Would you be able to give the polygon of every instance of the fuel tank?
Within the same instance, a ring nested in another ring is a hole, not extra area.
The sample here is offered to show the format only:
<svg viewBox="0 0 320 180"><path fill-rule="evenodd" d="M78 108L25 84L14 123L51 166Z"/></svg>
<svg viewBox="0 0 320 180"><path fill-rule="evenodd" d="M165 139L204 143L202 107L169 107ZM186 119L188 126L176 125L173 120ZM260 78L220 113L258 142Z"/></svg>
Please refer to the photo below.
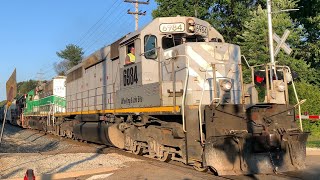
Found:
<svg viewBox="0 0 320 180"><path fill-rule="evenodd" d="M118 125L116 124L109 123L105 122L83 122L74 126L73 131L73 132L78 139L81 139L86 141L91 142L113 146L120 148L124 148L124 134L118 129Z"/></svg>

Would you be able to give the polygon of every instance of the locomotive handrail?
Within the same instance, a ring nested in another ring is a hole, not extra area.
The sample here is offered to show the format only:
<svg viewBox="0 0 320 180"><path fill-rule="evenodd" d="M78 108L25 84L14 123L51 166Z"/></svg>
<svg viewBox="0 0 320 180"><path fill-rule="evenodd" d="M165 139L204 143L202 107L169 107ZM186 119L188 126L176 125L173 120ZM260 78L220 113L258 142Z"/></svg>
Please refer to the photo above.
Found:
<svg viewBox="0 0 320 180"><path fill-rule="evenodd" d="M82 103L81 110L82 112L84 107L83 103L83 99L87 99L89 103L89 98L95 97L94 98L94 105L93 105L96 110L97 106L97 105L103 105L103 101L102 100L102 104L101 103L97 104L97 90L98 88L102 88L106 86L104 85L101 86L89 89L66 96L66 97L70 97L71 100L69 101L72 103L72 107L71 110L77 111L77 108L79 108L78 104L78 100L81 100L81 105ZM93 91L91 90L95 90L95 95L90 96L90 91ZM87 93L87 97L85 98L83 98L83 93ZM76 102L76 107L73 107L73 102ZM72 96L74 95L75 96L75 100L72 100ZM80 99L78 98L78 94L82 94L81 95ZM103 96L105 95L101 94L102 98L103 98ZM89 104L87 106L88 110L89 108Z"/></svg>
<svg viewBox="0 0 320 180"><path fill-rule="evenodd" d="M293 80L293 76L292 79L292 84L294 91L298 107L299 118L300 128L303 133L302 121L301 116L301 105L302 103L306 102L304 101L301 103L300 103L296 90L295 85ZM291 70L290 67L286 66L279 66L277 67L282 67L287 68L289 73L291 74Z"/></svg>
<svg viewBox="0 0 320 180"><path fill-rule="evenodd" d="M186 134L187 130L186 132L185 122L185 103L187 91L188 82L189 78L189 72L190 64L190 60L188 56L186 55L178 55L175 57L186 57L187 63L186 72L187 70L186 74L184 87L182 99L182 116L183 130Z"/></svg>
<svg viewBox="0 0 320 180"><path fill-rule="evenodd" d="M185 79L185 83L184 88L182 102L182 114L183 118L182 116L183 122L183 131L186 132L188 131L186 131L185 122L185 103L187 91L188 82L189 78L189 72L190 60L188 56L186 56L187 62L187 71Z"/></svg>
<svg viewBox="0 0 320 180"><path fill-rule="evenodd" d="M263 64L252 66L251 65L252 71L252 82L254 86L254 76L253 72L255 67L259 67L266 66L266 78L270 78L268 77L268 67L270 66L274 66L275 69L280 68L287 69L289 74L292 74L289 66L279 65L273 65L272 63L268 63L264 65ZM291 80L297 104L296 103L295 107L298 107L299 121L300 126L300 130L303 131L301 115L301 104L302 104L298 97L296 89L293 78ZM269 80L267 79L266 86L267 84L267 89L269 89ZM267 97L269 97L269 91L267 91ZM286 77L282 77L285 79L286 79Z"/></svg>
<svg viewBox="0 0 320 180"><path fill-rule="evenodd" d="M243 57L249 69L250 67L251 69L251 67L248 62L245 56L243 55L240 56Z"/></svg>
<svg viewBox="0 0 320 180"><path fill-rule="evenodd" d="M156 50L160 49L160 47L156 47L154 48L153 48L147 51L141 52L140 55L141 56L145 54L154 50ZM160 60L155 60L158 58L154 59L149 59L154 61L158 61Z"/></svg>
<svg viewBox="0 0 320 180"><path fill-rule="evenodd" d="M203 97L204 95L205 85L207 78L207 76L206 78L209 69L208 68L207 66L206 68L205 75L203 83L203 87L200 100L198 108L199 117L199 121L200 137L200 141L201 145L204 145L203 135L202 122L202 109L201 111ZM215 84L214 85L215 87Z"/></svg>

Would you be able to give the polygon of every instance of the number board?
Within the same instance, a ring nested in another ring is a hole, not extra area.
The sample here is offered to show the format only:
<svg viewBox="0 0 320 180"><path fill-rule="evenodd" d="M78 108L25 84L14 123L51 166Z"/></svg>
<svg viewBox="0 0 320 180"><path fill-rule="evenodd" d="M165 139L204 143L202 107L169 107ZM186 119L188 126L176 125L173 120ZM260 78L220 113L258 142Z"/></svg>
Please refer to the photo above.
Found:
<svg viewBox="0 0 320 180"><path fill-rule="evenodd" d="M142 83L141 80L141 69L140 71L141 64L139 63L135 64L133 64L126 66L122 69L121 84L122 87L128 87L132 86L139 85Z"/></svg>
<svg viewBox="0 0 320 180"><path fill-rule="evenodd" d="M202 35L203 35L207 36L208 34L208 28L205 26L198 24L196 24L195 27L195 33Z"/></svg>
<svg viewBox="0 0 320 180"><path fill-rule="evenodd" d="M164 33L171 32L181 32L185 31L185 24L183 23L162 23L164 24L160 24L160 32Z"/></svg>

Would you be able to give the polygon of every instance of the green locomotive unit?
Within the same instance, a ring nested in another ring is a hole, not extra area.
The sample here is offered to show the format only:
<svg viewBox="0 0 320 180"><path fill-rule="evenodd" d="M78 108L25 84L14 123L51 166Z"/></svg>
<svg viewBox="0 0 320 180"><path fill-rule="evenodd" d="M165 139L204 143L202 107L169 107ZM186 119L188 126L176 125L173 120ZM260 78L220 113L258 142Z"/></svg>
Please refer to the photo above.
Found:
<svg viewBox="0 0 320 180"><path fill-rule="evenodd" d="M50 81L42 84L38 86L34 89L28 92L25 96L25 105L22 114L24 118L22 118L21 123L23 127L35 128L42 130L46 130L45 126L49 126L54 123L56 113L64 113L66 106L66 97L65 99L66 90L65 85L66 77L62 76L59 76L54 78ZM40 119L33 117L44 117Z"/></svg>

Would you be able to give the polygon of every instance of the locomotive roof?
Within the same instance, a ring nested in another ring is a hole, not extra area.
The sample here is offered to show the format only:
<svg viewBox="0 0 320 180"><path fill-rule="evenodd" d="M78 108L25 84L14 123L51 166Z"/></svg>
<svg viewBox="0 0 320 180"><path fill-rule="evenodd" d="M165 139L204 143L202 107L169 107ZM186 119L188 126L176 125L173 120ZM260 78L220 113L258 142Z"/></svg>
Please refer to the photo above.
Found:
<svg viewBox="0 0 320 180"><path fill-rule="evenodd" d="M79 67L81 67L83 63L81 62L78 64L72 67L71 69L69 69L66 73L66 74L69 74L71 72L79 68ZM87 57L82 59L85 60ZM90 55L91 56L91 55ZM89 57L89 56L88 57Z"/></svg>
<svg viewBox="0 0 320 180"><path fill-rule="evenodd" d="M154 25L160 26L160 24L172 23L183 22L185 23L188 19L193 19L199 23L204 24L206 24L211 27L211 29L208 27L210 31L213 31L210 33L213 33L223 41L224 41L223 36L214 28L208 22L195 17L187 16L179 16L179 15L175 17L159 17L155 19L151 22L136 31L130 33L126 35L124 39L120 42L120 46L121 45L129 41L139 35L142 31L150 26L156 26Z"/></svg>

